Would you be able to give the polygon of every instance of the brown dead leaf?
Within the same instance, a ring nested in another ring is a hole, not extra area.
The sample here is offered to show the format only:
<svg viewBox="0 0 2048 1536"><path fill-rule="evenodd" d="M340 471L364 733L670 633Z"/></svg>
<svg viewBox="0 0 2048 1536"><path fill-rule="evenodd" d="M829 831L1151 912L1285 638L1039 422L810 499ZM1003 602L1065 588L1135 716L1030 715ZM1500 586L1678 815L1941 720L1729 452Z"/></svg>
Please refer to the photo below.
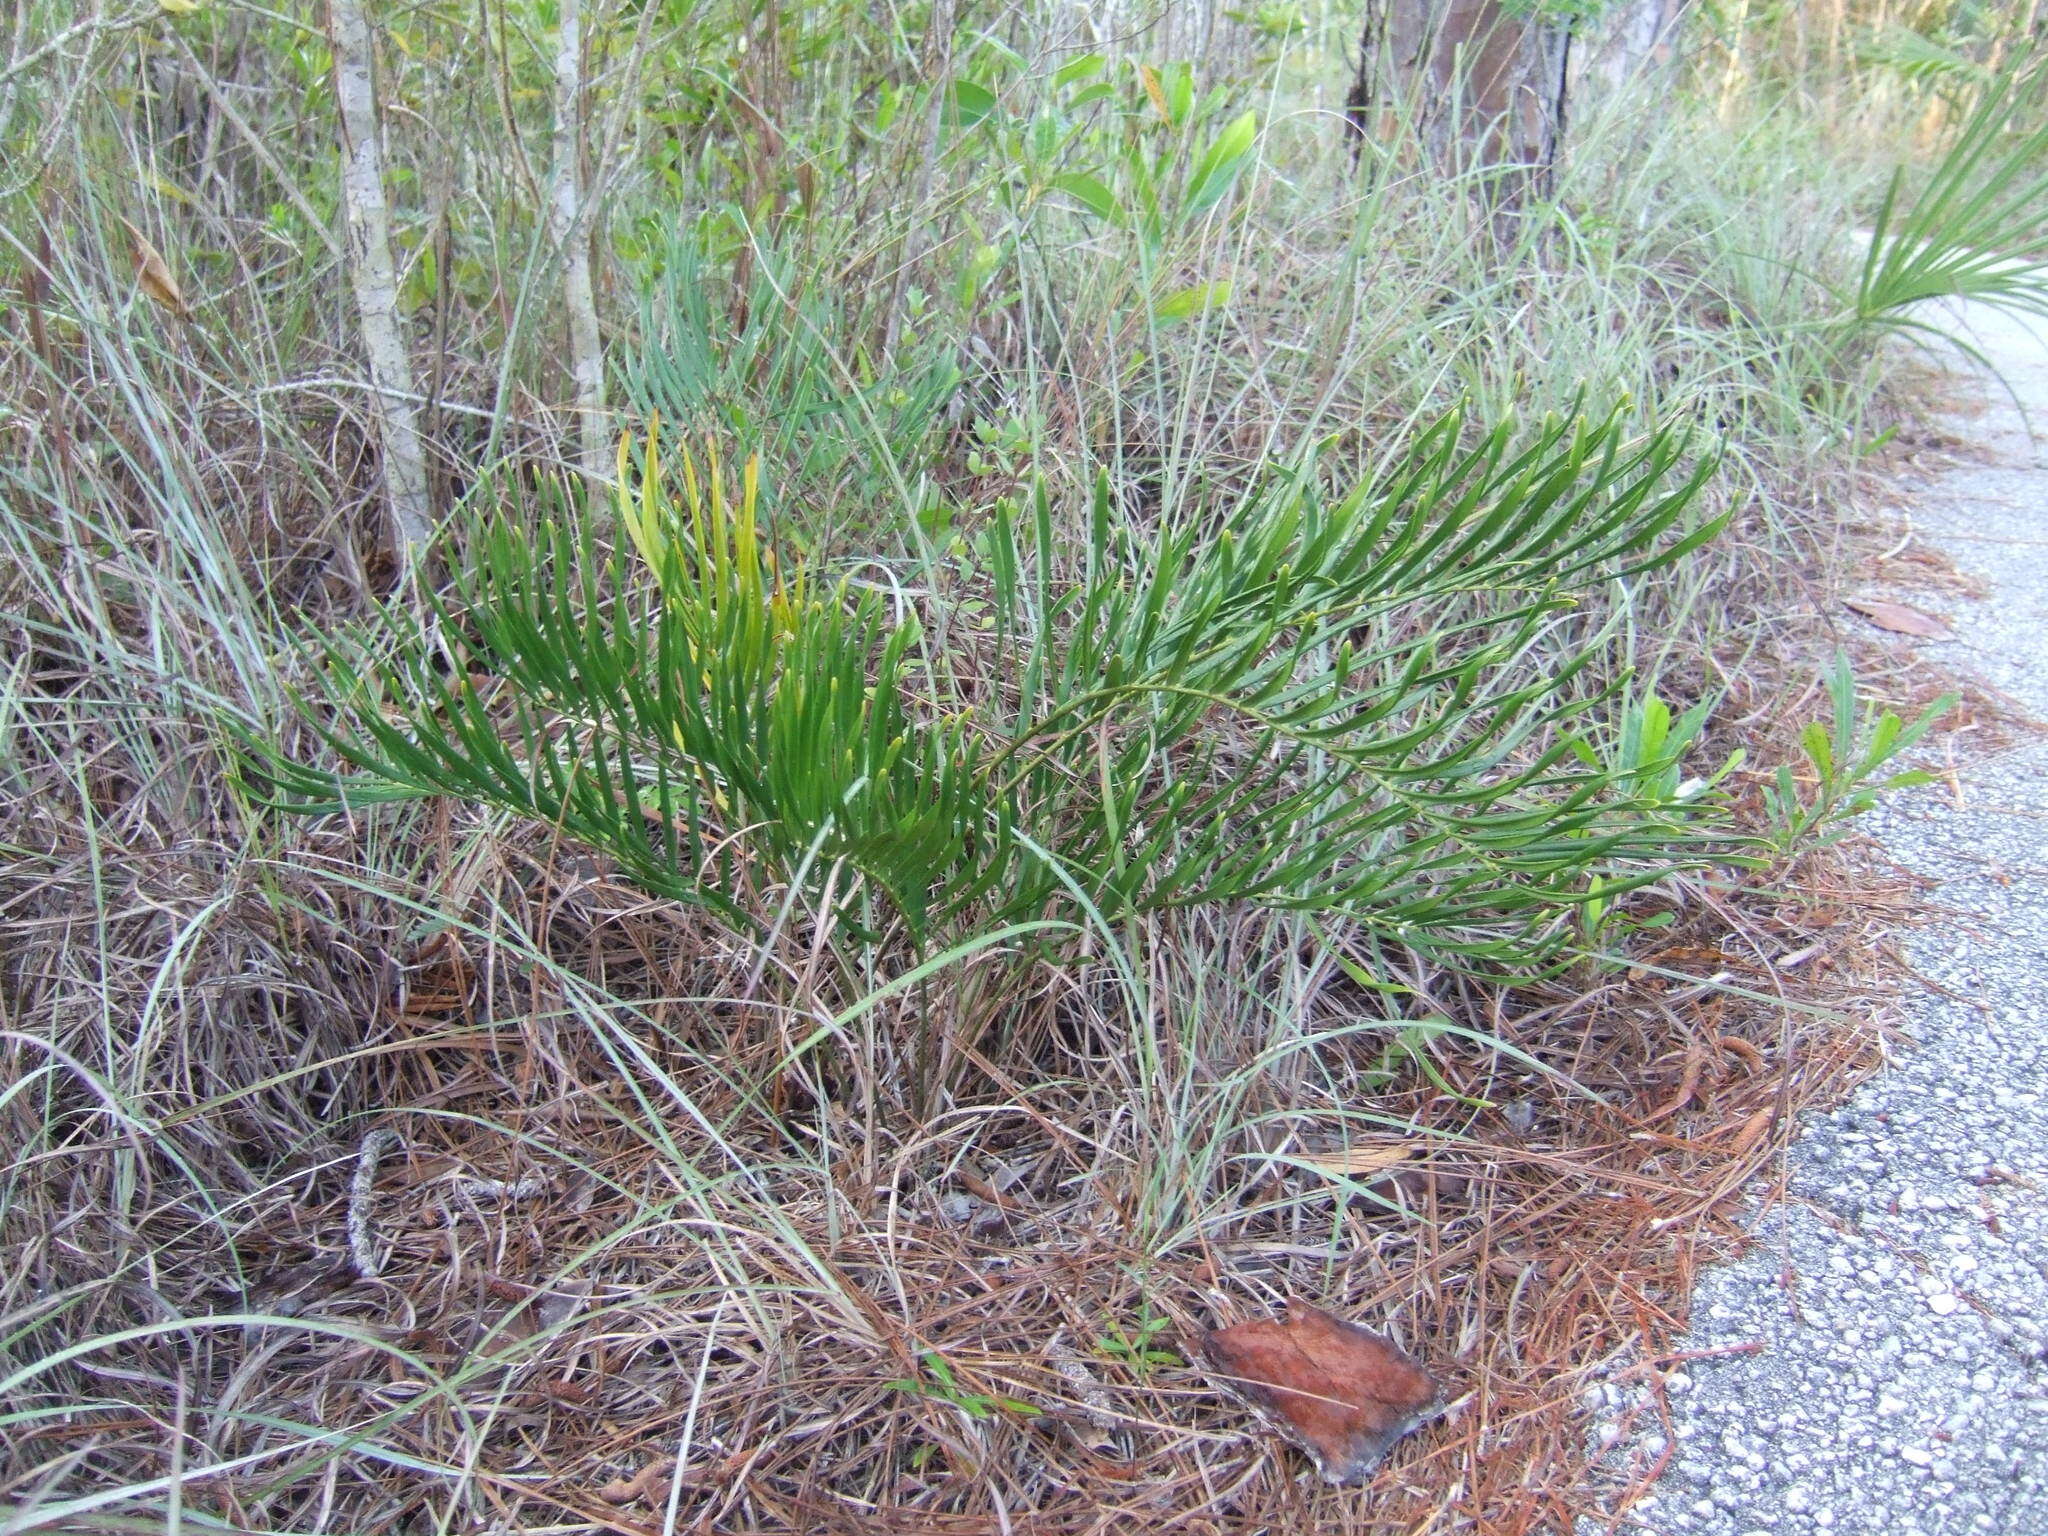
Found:
<svg viewBox="0 0 2048 1536"><path fill-rule="evenodd" d="M1881 599L1853 598L1845 601L1845 606L1879 628L1891 632L1926 638L1946 638L1951 631L1945 621L1904 604Z"/></svg>
<svg viewBox="0 0 2048 1536"><path fill-rule="evenodd" d="M1207 1333L1200 1348L1223 1386L1254 1409L1271 1427L1309 1451L1326 1481L1339 1485L1361 1484L1395 1441L1418 1425L1437 1400L1436 1384L1417 1362L1379 1335L1311 1306L1294 1302L1283 1321L1253 1320Z"/></svg>
<svg viewBox="0 0 2048 1536"><path fill-rule="evenodd" d="M1741 1058L1753 1073L1762 1074L1766 1069L1766 1060L1761 1050L1751 1042L1734 1035L1721 1034L1716 1036L1713 1043L1717 1048Z"/></svg>
<svg viewBox="0 0 2048 1536"><path fill-rule="evenodd" d="M1142 85L1151 103L1163 121L1169 124L1173 123L1173 115L1158 74L1151 66L1141 64L1139 73Z"/></svg>
<svg viewBox="0 0 2048 1536"><path fill-rule="evenodd" d="M1421 1207L1432 1194L1446 1200L1460 1200L1470 1187L1467 1177L1438 1169L1425 1156L1426 1142L1413 1138L1398 1141L1354 1146L1335 1153L1301 1154L1299 1160L1327 1174L1360 1180L1366 1187L1366 1194L1388 1206L1409 1210Z"/></svg>
<svg viewBox="0 0 2048 1536"><path fill-rule="evenodd" d="M1415 1138L1388 1143L1356 1145L1335 1152L1299 1155L1300 1161L1323 1172L1355 1178L1381 1173L1412 1158L1422 1149L1423 1143Z"/></svg>
<svg viewBox="0 0 2048 1536"><path fill-rule="evenodd" d="M182 292L163 256L137 226L123 218L123 223L130 236L138 283L143 291L178 317L183 318L189 313Z"/></svg>
<svg viewBox="0 0 2048 1536"><path fill-rule="evenodd" d="M1675 1092L1669 1099L1655 1108L1637 1123L1641 1126L1647 1126L1676 1113L1690 1103L1697 1089L1706 1058L1696 1045L1688 1043L1679 1083Z"/></svg>
<svg viewBox="0 0 2048 1536"><path fill-rule="evenodd" d="M989 1205L1007 1210L1016 1210L1020 1208L1019 1202L990 1183L963 1169L956 1172L957 1181L973 1196Z"/></svg>
<svg viewBox="0 0 2048 1536"><path fill-rule="evenodd" d="M1757 1140L1767 1132L1776 1121L1776 1112L1771 1106L1756 1111L1744 1121L1728 1144L1728 1152L1738 1157L1747 1153Z"/></svg>
<svg viewBox="0 0 2048 1536"><path fill-rule="evenodd" d="M653 1503L667 1495L669 1479L676 1466L675 1457L661 1457L649 1462L633 1477L614 1480L598 1489L598 1496L609 1503L619 1505L642 1501Z"/></svg>

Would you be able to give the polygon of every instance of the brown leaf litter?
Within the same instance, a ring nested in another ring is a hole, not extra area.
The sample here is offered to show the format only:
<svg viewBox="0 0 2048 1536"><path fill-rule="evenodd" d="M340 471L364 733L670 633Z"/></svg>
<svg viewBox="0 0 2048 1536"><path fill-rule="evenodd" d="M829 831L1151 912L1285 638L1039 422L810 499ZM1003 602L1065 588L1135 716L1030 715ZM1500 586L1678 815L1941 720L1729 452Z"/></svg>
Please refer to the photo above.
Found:
<svg viewBox="0 0 2048 1536"><path fill-rule="evenodd" d="M1874 598L1850 598L1845 600L1845 607L1864 618L1877 628L1890 632L1923 638L1948 638L1952 631L1947 621L1901 602Z"/></svg>
<svg viewBox="0 0 2048 1536"><path fill-rule="evenodd" d="M1418 1362L1385 1338L1305 1303L1289 1304L1281 1321L1254 1319L1211 1331L1203 1338L1200 1350L1217 1372L1217 1380L1310 1454L1327 1482L1355 1486L1377 1467L1395 1441L1421 1424L1438 1399L1436 1384Z"/></svg>
<svg viewBox="0 0 2048 1536"><path fill-rule="evenodd" d="M178 1382L240 1382L241 1408L215 1414L209 1450L225 1458L271 1446L275 1422L373 1426L382 1455L345 1457L331 1481L255 1471L193 1482L187 1503L244 1528L296 1529L326 1510L354 1530L453 1518L481 1527L676 1530L825 1533L1464 1532L1517 1536L1568 1529L1587 1509L1583 1387L1599 1372L1651 1365L1674 1347L1693 1266L1741 1241L1737 1209L1805 1102L1835 1093L1877 1061L1871 946L1910 909L1907 887L1832 851L1808 861L1797 900L1701 882L1637 970L1497 989L1384 952L1376 962L1438 1015L1502 1037L1548 1073L1446 1034L1428 1046L1440 1079L1380 1076L1382 1036L1350 1032L1376 1002L1267 916L1208 917L1192 938L1252 995L1298 997L1290 1027L1327 1040L1293 1074L1241 1075L1242 1020L1168 1019L1169 1065L1192 1087L1186 1104L1146 1098L1085 969L1051 976L1001 1041L957 1009L971 985L874 1008L864 1048L784 1065L831 997L804 998L815 936L798 931L764 969L638 894L550 874L548 846L512 847L476 897L467 953L406 938L410 908L344 910L350 945L332 951L254 902L217 909L218 877L187 879L154 847L18 882L12 997L22 1019L145 1008L165 936L211 910L213 948L193 952L180 1045L202 1083L253 1081L248 1093L164 1110L148 1173L161 1193L132 1218L157 1294L187 1317L289 1298L302 1332L211 1330L141 1338L121 1347L120 1413L80 1410L84 1438L23 1439L17 1469L93 1447L66 1475L77 1494L165 1471ZM87 1135L35 1171L80 1219L9 1226L21 1267L51 1294L107 1269L130 1229L100 1224L107 1160ZM363 1136L389 1125L405 1145L377 1165L364 1211L381 1262L368 1278L349 1264L350 1186ZM936 1030L975 1068L921 1115L888 1096ZM199 1222L177 1193L180 1161L210 1165L257 1145L230 1213ZM546 932L564 964L643 1005L583 1013L505 935ZM1424 1388L1347 1319L1386 1320L1453 1408L1393 1442ZM1333 1485L1302 1477L1302 1458L1255 1435L1217 1385L1218 1357L1235 1388L1299 1432ZM1213 1124L1202 1084L1244 1081L1253 1098ZM1287 1323L1241 1324L1201 1351L1210 1322L1258 1316L1286 1302ZM761 976L796 978L771 1008L747 1001ZM957 1220L948 1202L970 1197L1001 1221ZM109 1389L83 1371L65 1389L86 1404ZM100 1327L132 1326L109 1290Z"/></svg>

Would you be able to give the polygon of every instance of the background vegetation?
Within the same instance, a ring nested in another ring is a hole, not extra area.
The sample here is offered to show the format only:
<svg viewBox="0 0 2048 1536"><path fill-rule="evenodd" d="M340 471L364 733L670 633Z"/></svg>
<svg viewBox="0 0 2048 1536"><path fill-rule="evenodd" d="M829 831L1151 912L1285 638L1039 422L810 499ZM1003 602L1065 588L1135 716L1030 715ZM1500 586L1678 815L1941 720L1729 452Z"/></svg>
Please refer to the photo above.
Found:
<svg viewBox="0 0 2048 1536"><path fill-rule="evenodd" d="M1341 7L591 3L565 52L560 0L372 8L398 323L436 543L413 564L395 526L347 241L334 63L316 7L26 0L0 63L0 228L9 285L0 378L0 837L1 1117L0 1462L7 1529L1560 1529L1594 1493L1576 1414L1589 1373L1679 1325L1686 1269L1795 1106L1867 1059L1852 986L1841 864L1815 851L1914 739L1833 666L1831 577L1854 552L1858 472L1914 430L1894 335L1959 289L2040 305L2042 111L2030 13L1972 4L1698 5L1673 61L1610 67L1594 19L1556 185L1509 216L1396 136L1356 143L1341 122L1358 17ZM1289 1294L1392 1325L1458 1400L1367 1496L1306 1488L1184 1360L1189 1332ZM1866 681L1924 726L1922 681L1875 666Z"/></svg>

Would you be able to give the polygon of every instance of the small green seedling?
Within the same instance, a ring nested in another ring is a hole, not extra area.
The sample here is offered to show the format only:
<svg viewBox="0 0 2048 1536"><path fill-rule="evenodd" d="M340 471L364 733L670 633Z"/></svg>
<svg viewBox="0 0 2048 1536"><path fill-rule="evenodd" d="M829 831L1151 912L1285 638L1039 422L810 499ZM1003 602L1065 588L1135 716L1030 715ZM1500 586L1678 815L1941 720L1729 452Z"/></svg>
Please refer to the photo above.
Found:
<svg viewBox="0 0 2048 1536"><path fill-rule="evenodd" d="M1828 679L1832 721L1808 723L1800 739L1810 777L1796 774L1791 765L1779 765L1773 780L1763 786L1763 799L1770 822L1772 844L1784 855L1824 846L1844 836L1849 821L1872 808L1881 792L1933 782L1935 776L1922 770L1890 771L1887 765L1918 742L1956 702L1954 694L1940 697L1909 725L1892 711L1859 707L1855 682L1847 657L1838 652Z"/></svg>
<svg viewBox="0 0 2048 1536"><path fill-rule="evenodd" d="M1099 1355L1125 1363L1141 1376L1149 1375L1155 1368L1180 1366L1184 1363L1176 1351L1155 1346L1157 1338L1170 1324L1169 1319L1155 1315L1147 1304L1143 1309L1136 1325L1128 1330L1115 1319L1105 1319L1105 1331L1096 1341L1095 1350Z"/></svg>
<svg viewBox="0 0 2048 1536"><path fill-rule="evenodd" d="M1678 914L1669 908L1640 916L1622 905L1621 895L1610 894L1618 883L1603 880L1597 873L1589 877L1588 894L1580 908L1580 923L1584 947L1597 972L1613 972L1629 964L1625 956L1629 939L1671 926ZM1621 886L1623 895L1632 887Z"/></svg>
<svg viewBox="0 0 2048 1536"><path fill-rule="evenodd" d="M1677 716L1652 687L1624 704L1610 733L1578 737L1567 745L1582 762L1603 771L1619 791L1635 799L1644 817L1664 819L1674 824L1705 824L1725 816L1725 799L1719 787L1743 764L1746 754L1738 748L1709 774L1687 774L1687 757L1703 737L1717 700L1704 698ZM1677 915L1669 909L1646 914L1631 910L1624 901L1640 882L1618 880L1592 872L1577 914L1582 946L1597 971L1613 971L1627 963L1620 956L1634 937L1669 926Z"/></svg>
<svg viewBox="0 0 2048 1536"><path fill-rule="evenodd" d="M977 1420L987 1420L1001 1413L1035 1418L1043 1411L1028 1403L1006 1396L973 1392L960 1385L949 1362L937 1351L926 1351L919 1356L924 1376L892 1380L884 1384L888 1389L906 1392L930 1400L947 1403Z"/></svg>

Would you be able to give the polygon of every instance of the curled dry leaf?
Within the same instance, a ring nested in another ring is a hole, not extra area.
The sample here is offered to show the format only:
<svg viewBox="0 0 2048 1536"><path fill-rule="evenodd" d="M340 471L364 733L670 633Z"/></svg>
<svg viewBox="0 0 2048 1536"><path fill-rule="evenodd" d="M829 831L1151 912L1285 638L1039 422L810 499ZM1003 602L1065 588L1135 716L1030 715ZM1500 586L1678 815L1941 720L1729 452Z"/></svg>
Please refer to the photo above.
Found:
<svg viewBox="0 0 2048 1536"><path fill-rule="evenodd" d="M497 1324L508 1337L524 1339L566 1323L585 1307L594 1289L594 1283L587 1279L564 1281L552 1287L530 1286L487 1273L483 1278L483 1291L490 1296L514 1303Z"/></svg>
<svg viewBox="0 0 2048 1536"><path fill-rule="evenodd" d="M1381 1173L1409 1160L1421 1150L1423 1143L1413 1138L1387 1143L1356 1145L1331 1153L1301 1154L1300 1161L1324 1172L1356 1178Z"/></svg>
<svg viewBox="0 0 2048 1536"><path fill-rule="evenodd" d="M188 312L183 294L162 254L133 223L123 218L122 222L129 233L139 286L149 297L182 319Z"/></svg>
<svg viewBox="0 0 2048 1536"><path fill-rule="evenodd" d="M1395 1441L1421 1423L1437 1400L1437 1386L1417 1361L1377 1334L1314 1307L1295 1302L1283 1321L1253 1320L1207 1333L1200 1348L1220 1384L1253 1409L1275 1430L1309 1451L1326 1481L1344 1486L1362 1483Z"/></svg>
<svg viewBox="0 0 2048 1536"><path fill-rule="evenodd" d="M635 1476L613 1480L599 1488L598 1496L607 1502L617 1505L639 1502L655 1503L667 1496L670 1476L676 1468L675 1457L661 1457L647 1463Z"/></svg>
<svg viewBox="0 0 2048 1536"><path fill-rule="evenodd" d="M1426 1209L1432 1198L1444 1205L1463 1201L1469 1193L1471 1181L1466 1175L1434 1167L1427 1163L1416 1163L1397 1169L1368 1186L1367 1194L1399 1211L1412 1213Z"/></svg>
<svg viewBox="0 0 2048 1536"><path fill-rule="evenodd" d="M956 1171L957 1181L972 1195L990 1206L1008 1210L1020 1209L1020 1202L1005 1193L992 1182L980 1178L965 1169Z"/></svg>
<svg viewBox="0 0 2048 1536"><path fill-rule="evenodd" d="M563 1282L537 1296L534 1302L534 1314L539 1327L544 1330L564 1324L585 1306L594 1289L594 1283L587 1278Z"/></svg>
<svg viewBox="0 0 2048 1536"><path fill-rule="evenodd" d="M663 1456L650 1461L633 1476L616 1479L598 1488L598 1497L613 1505L640 1503L656 1507L667 1503L677 1482L685 1489L697 1489L719 1485L742 1474L753 1454L743 1449L680 1471L675 1456ZM722 1448L712 1441L710 1449L721 1452Z"/></svg>
<svg viewBox="0 0 2048 1536"><path fill-rule="evenodd" d="M1891 632L1926 638L1946 638L1950 632L1947 622L1905 604L1879 599L1854 598L1846 600L1845 606L1879 628Z"/></svg>

